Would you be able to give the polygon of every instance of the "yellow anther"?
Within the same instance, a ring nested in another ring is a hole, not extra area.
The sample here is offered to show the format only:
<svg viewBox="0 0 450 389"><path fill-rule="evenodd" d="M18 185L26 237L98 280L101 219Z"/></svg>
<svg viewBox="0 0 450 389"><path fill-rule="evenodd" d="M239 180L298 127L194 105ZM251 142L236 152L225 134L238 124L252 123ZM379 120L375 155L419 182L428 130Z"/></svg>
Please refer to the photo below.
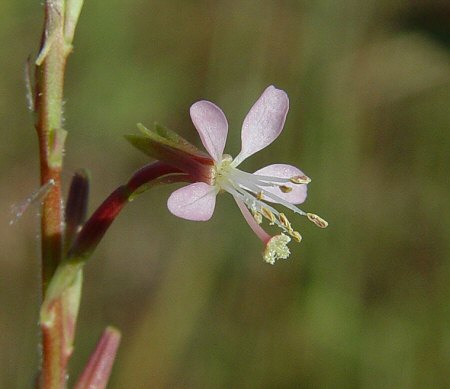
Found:
<svg viewBox="0 0 450 389"><path fill-rule="evenodd" d="M289 230L291 229L291 226L289 221L285 215L284 213L280 213L279 216L279 220L281 224Z"/></svg>
<svg viewBox="0 0 450 389"><path fill-rule="evenodd" d="M315 214L311 213L307 213L307 218L317 226L321 228L325 228L328 226L328 222L327 222L319 216Z"/></svg>
<svg viewBox="0 0 450 389"><path fill-rule="evenodd" d="M262 207L261 210L262 215L267 218L270 222L270 225L273 225L275 223L276 219L274 214L268 209L264 207Z"/></svg>
<svg viewBox="0 0 450 389"><path fill-rule="evenodd" d="M280 185L279 188L283 193L288 193L292 191L293 189L294 188L284 185Z"/></svg>
<svg viewBox="0 0 450 389"><path fill-rule="evenodd" d="M292 231L290 234L294 240L295 240L300 243L302 239L302 237L298 231Z"/></svg>
<svg viewBox="0 0 450 389"><path fill-rule="evenodd" d="M297 184L307 184L311 182L311 179L305 175L300 175L302 176L296 176L292 177L289 179L292 183Z"/></svg>
<svg viewBox="0 0 450 389"><path fill-rule="evenodd" d="M262 199L263 201L263 194L262 192L258 192L256 195L257 199L261 201Z"/></svg>

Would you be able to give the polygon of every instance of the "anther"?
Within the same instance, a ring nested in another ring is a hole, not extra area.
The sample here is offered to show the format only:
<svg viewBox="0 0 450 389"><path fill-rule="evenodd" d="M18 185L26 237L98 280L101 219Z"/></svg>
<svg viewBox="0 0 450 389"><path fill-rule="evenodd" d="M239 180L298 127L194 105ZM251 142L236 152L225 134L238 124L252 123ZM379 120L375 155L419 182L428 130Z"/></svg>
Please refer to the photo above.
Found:
<svg viewBox="0 0 450 389"><path fill-rule="evenodd" d="M327 222L319 216L315 214L311 213L307 213L307 218L317 226L321 228L325 228L328 226L328 222Z"/></svg>
<svg viewBox="0 0 450 389"><path fill-rule="evenodd" d="M288 230L291 230L291 226L289 221L285 215L284 213L280 213L279 216L279 220L282 225Z"/></svg>
<svg viewBox="0 0 450 389"><path fill-rule="evenodd" d="M261 201L262 199L263 201L263 192L259 192L256 194L256 198Z"/></svg>
<svg viewBox="0 0 450 389"><path fill-rule="evenodd" d="M283 193L288 193L292 191L293 189L294 188L284 185L280 185L279 188Z"/></svg>
<svg viewBox="0 0 450 389"><path fill-rule="evenodd" d="M289 179L292 183L297 184L307 184L311 182L311 179L305 175L300 175L302 176L294 176Z"/></svg>
<svg viewBox="0 0 450 389"><path fill-rule="evenodd" d="M290 234L294 240L295 240L300 243L302 239L302 237L298 231L292 231Z"/></svg>
<svg viewBox="0 0 450 389"><path fill-rule="evenodd" d="M270 222L270 225L273 225L275 223L276 219L274 214L268 209L264 207L262 207L261 210L262 215L267 218Z"/></svg>

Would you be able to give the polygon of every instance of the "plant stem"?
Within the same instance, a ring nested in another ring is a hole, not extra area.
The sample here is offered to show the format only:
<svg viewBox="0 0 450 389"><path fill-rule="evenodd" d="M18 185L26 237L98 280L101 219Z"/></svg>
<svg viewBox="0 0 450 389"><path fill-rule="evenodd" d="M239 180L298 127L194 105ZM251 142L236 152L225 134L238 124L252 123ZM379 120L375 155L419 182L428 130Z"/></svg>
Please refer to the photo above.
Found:
<svg viewBox="0 0 450 389"><path fill-rule="evenodd" d="M36 127L39 143L41 180L41 186L51 181L53 184L43 201L41 215L42 284L44 294L58 264L62 258L62 246L63 228L61 183L62 157L64 138L62 127L63 93L64 72L66 60L63 30L64 0L53 1L49 0L45 4L45 23L41 46L41 51L36 64L36 77L35 108L37 115ZM40 386L45 389L61 388L65 387L66 363L63 350L64 337L63 332L63 298L57 301L53 307L54 318L51 326L42 326L42 362Z"/></svg>
<svg viewBox="0 0 450 389"><path fill-rule="evenodd" d="M43 201L41 219L42 253L42 276L44 292L62 256L63 219L62 214L61 174L65 133L62 128L63 94L64 73L66 61L64 35L64 25L63 21L64 9L64 0L48 0L45 4L45 23L41 46L41 51L36 64L36 77L35 108L37 115L35 126L38 134L40 158L41 186L51 181L53 184Z"/></svg>
<svg viewBox="0 0 450 389"><path fill-rule="evenodd" d="M63 89L66 60L71 48L73 35L83 0L74 0L67 2L68 7L66 11L66 0L45 0L45 13L44 27L39 54L36 61L34 100L33 108L36 115L35 126L38 136L40 159L40 179L41 185L51 184L48 192L43 200L41 214L42 290L44 295L58 265L63 259L63 239L64 235L63 204L61 185L61 174L63 162L63 154L66 132L63 128ZM67 363L71 353L81 290L81 272L74 283L52 306L52 320L41 324L42 334L42 361L40 381L40 387L44 389L60 389L66 386L66 373ZM69 35L65 30L65 24L70 26Z"/></svg>

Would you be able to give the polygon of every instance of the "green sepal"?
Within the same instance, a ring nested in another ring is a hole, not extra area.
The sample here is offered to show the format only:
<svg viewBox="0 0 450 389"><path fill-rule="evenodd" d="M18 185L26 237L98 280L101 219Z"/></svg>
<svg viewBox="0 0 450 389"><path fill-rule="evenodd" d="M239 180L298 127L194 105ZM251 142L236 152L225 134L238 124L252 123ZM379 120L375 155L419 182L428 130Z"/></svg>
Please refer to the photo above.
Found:
<svg viewBox="0 0 450 389"><path fill-rule="evenodd" d="M204 153L188 141L179 135L175 132L156 123L155 122L153 130L150 130L140 123L136 125L140 131L145 137L150 139L156 142L161 143L172 148L180 150L189 154L203 155Z"/></svg>
<svg viewBox="0 0 450 389"><path fill-rule="evenodd" d="M194 175L203 174L201 166L211 166L213 162L212 158L207 154L197 148L179 135L172 131L156 124L153 130L149 130L141 124L137 124L138 128L143 135L125 135L125 137L133 146L147 155L164 162L170 165L178 168L182 171L187 172Z"/></svg>

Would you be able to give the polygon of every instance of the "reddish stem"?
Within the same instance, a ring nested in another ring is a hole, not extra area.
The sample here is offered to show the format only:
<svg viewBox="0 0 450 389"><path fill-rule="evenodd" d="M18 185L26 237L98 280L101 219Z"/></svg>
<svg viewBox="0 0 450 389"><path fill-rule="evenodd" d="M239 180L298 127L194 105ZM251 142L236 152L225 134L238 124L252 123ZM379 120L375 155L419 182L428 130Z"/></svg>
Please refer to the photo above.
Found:
<svg viewBox="0 0 450 389"><path fill-rule="evenodd" d="M61 177L65 132L62 128L63 104L63 88L66 59L64 32L64 22L65 0L46 0L45 5L45 21L40 50L40 54L36 63L36 83L34 99L34 107L36 114L36 121L35 125L39 142L40 164L40 177L41 185L52 183L48 192L43 200L41 218L42 281L42 288L44 294L58 265L62 261L64 223L63 222ZM42 362L40 384L43 389L56 389L64 388L66 384L66 369L70 351L66 346L73 341L73 332L65 332L65 321L64 317L68 295L64 295L56 301L52 307L53 320L50 325L42 324ZM67 340L68 335L71 339Z"/></svg>
<svg viewBox="0 0 450 389"><path fill-rule="evenodd" d="M87 221L76 238L67 256L69 260L72 259L78 261L90 256L97 246L110 226L123 208L128 202L131 195L141 187L170 174L177 174L176 180L185 180L186 175L179 175L180 171L176 168L162 162L156 162L145 166L137 171L128 182L127 184L119 187L108 196Z"/></svg>
<svg viewBox="0 0 450 389"><path fill-rule="evenodd" d="M61 13L63 8L62 1L47 1L45 7L45 26L41 46L41 50L52 41L51 46L41 65L36 67L35 110L37 114L36 127L39 143L40 165L40 180L42 186L52 181L53 185L43 200L41 222L42 246L42 275L44 292L61 258L62 252L62 238L63 234L62 211L61 175L62 165L62 154L64 139L62 127L63 87L66 58L64 52L63 23Z"/></svg>
<svg viewBox="0 0 450 389"><path fill-rule="evenodd" d="M64 344L62 335L63 331L62 313L63 309L62 304L62 299L60 298L53 303L52 307L52 311L56 319L51 327L42 325L42 346L43 350L42 361L41 387L45 389L50 388L64 388L66 380L65 376L66 372L64 368L67 364L69 356L64 354Z"/></svg>

